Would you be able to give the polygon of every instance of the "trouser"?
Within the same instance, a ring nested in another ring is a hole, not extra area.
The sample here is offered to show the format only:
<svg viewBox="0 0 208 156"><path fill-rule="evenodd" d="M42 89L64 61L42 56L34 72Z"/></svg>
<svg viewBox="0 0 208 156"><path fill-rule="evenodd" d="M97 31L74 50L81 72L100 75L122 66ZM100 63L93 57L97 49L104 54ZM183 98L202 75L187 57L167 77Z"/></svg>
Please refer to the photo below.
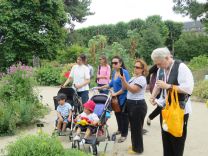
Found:
<svg viewBox="0 0 208 156"><path fill-rule="evenodd" d="M133 151L140 153L142 153L144 149L143 144L143 126L145 117L147 113L147 105L145 101L146 100L127 100L126 110L127 108L127 110L130 123L131 131L131 137L132 147Z"/></svg>
<svg viewBox="0 0 208 156"><path fill-rule="evenodd" d="M161 113L162 107L158 106L157 106L149 116L149 119L152 120Z"/></svg>
<svg viewBox="0 0 208 156"><path fill-rule="evenodd" d="M79 97L81 97L82 103L83 104L87 102L89 98L89 91L80 91L82 92L77 92Z"/></svg>
<svg viewBox="0 0 208 156"><path fill-rule="evenodd" d="M163 131L163 128L162 130L162 134L163 150L163 156L183 156L184 149L185 145L185 142L187 134L187 126L189 115L190 114L185 114L184 117L184 124L182 137L175 137L170 134L170 133ZM160 119L161 127L162 129L162 115L160 115Z"/></svg>
<svg viewBox="0 0 208 156"><path fill-rule="evenodd" d="M99 93L108 95L109 91L110 90L99 90ZM98 87L104 86L106 84L98 84Z"/></svg>
<svg viewBox="0 0 208 156"><path fill-rule="evenodd" d="M128 114L125 112L115 112L115 114L118 126L118 131L122 132L121 133L122 138L123 137L127 137L128 133L128 123L129 125Z"/></svg>

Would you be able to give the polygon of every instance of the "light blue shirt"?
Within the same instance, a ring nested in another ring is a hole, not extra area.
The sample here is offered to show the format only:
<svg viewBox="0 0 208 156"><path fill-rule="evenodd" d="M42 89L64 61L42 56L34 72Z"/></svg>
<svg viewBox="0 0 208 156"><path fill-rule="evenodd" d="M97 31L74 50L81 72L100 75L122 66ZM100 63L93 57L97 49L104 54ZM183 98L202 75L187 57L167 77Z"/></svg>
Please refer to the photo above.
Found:
<svg viewBox="0 0 208 156"><path fill-rule="evenodd" d="M69 114L69 112L72 108L70 104L68 103L63 104L65 105L60 105L59 103L59 106L57 108L57 112L58 112L62 115L60 116L67 117Z"/></svg>

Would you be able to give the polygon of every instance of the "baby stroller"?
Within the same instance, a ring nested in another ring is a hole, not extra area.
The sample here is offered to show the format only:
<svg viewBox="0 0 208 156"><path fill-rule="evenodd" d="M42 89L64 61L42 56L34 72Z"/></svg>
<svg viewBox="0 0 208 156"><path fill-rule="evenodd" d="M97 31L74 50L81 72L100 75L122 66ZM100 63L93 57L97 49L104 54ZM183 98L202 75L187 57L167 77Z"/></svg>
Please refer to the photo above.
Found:
<svg viewBox="0 0 208 156"><path fill-rule="evenodd" d="M89 150L93 155L97 155L98 153L97 146L99 146L100 142L109 141L110 141L110 136L109 134L107 122L108 118L110 118L110 108L109 110L111 98L111 94L108 95L104 94L98 94L93 96L92 96L91 100L95 102L96 106L95 107L94 112L99 118L99 123L97 127L96 125L96 133L91 135L91 136L85 143L85 144L89 144ZM78 140L72 142L72 148L76 148L80 149L80 145ZM105 153L108 143L106 143L104 150ZM82 132L81 137L82 138L84 134ZM94 91L96 88L91 89ZM83 145L83 146L85 150L85 145Z"/></svg>
<svg viewBox="0 0 208 156"><path fill-rule="evenodd" d="M65 94L67 97L67 98L66 102L69 103L72 107L72 119L70 123L68 123L67 128L71 129L70 130L69 136L69 140L71 140L73 138L72 135L72 131L74 127L74 120L78 114L82 112L83 110L83 108L81 100L78 95L76 91L72 88L71 87L69 88L62 88L58 91L57 95L61 93ZM58 106L59 105L57 100L57 96L55 96L53 97L55 109L56 111ZM57 125L57 120L55 123L55 128Z"/></svg>

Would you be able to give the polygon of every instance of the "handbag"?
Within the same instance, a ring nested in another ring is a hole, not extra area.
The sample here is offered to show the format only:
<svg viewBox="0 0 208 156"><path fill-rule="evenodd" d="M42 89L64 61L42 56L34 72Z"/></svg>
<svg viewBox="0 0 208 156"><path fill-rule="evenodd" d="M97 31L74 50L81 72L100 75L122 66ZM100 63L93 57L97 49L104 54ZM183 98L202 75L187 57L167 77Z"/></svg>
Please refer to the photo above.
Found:
<svg viewBox="0 0 208 156"><path fill-rule="evenodd" d="M179 103L177 90L176 86L173 86L173 89L170 91L168 91L168 96L166 98L166 105L164 109L162 111L162 117L163 121L162 122L162 126L163 130L168 132L174 136L175 137L181 137L183 133L184 119L184 113L185 113L184 109L181 108ZM169 103L169 95L171 99L171 103Z"/></svg>
<svg viewBox="0 0 208 156"><path fill-rule="evenodd" d="M118 97L114 96L115 97L112 97L111 101L111 105L114 112L121 112L121 109L119 104Z"/></svg>

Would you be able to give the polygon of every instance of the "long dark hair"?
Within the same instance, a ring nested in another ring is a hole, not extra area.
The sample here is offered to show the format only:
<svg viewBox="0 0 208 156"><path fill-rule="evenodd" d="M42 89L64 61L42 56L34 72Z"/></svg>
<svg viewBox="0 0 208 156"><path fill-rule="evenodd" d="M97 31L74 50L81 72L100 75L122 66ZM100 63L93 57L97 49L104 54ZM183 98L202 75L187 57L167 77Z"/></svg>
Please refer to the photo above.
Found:
<svg viewBox="0 0 208 156"><path fill-rule="evenodd" d="M126 69L126 67L123 60L120 56L115 56L111 59L118 59L121 64L121 67L124 69Z"/></svg>
<svg viewBox="0 0 208 156"><path fill-rule="evenodd" d="M77 57L81 58L82 61L85 65L87 58L85 54L81 54Z"/></svg>

